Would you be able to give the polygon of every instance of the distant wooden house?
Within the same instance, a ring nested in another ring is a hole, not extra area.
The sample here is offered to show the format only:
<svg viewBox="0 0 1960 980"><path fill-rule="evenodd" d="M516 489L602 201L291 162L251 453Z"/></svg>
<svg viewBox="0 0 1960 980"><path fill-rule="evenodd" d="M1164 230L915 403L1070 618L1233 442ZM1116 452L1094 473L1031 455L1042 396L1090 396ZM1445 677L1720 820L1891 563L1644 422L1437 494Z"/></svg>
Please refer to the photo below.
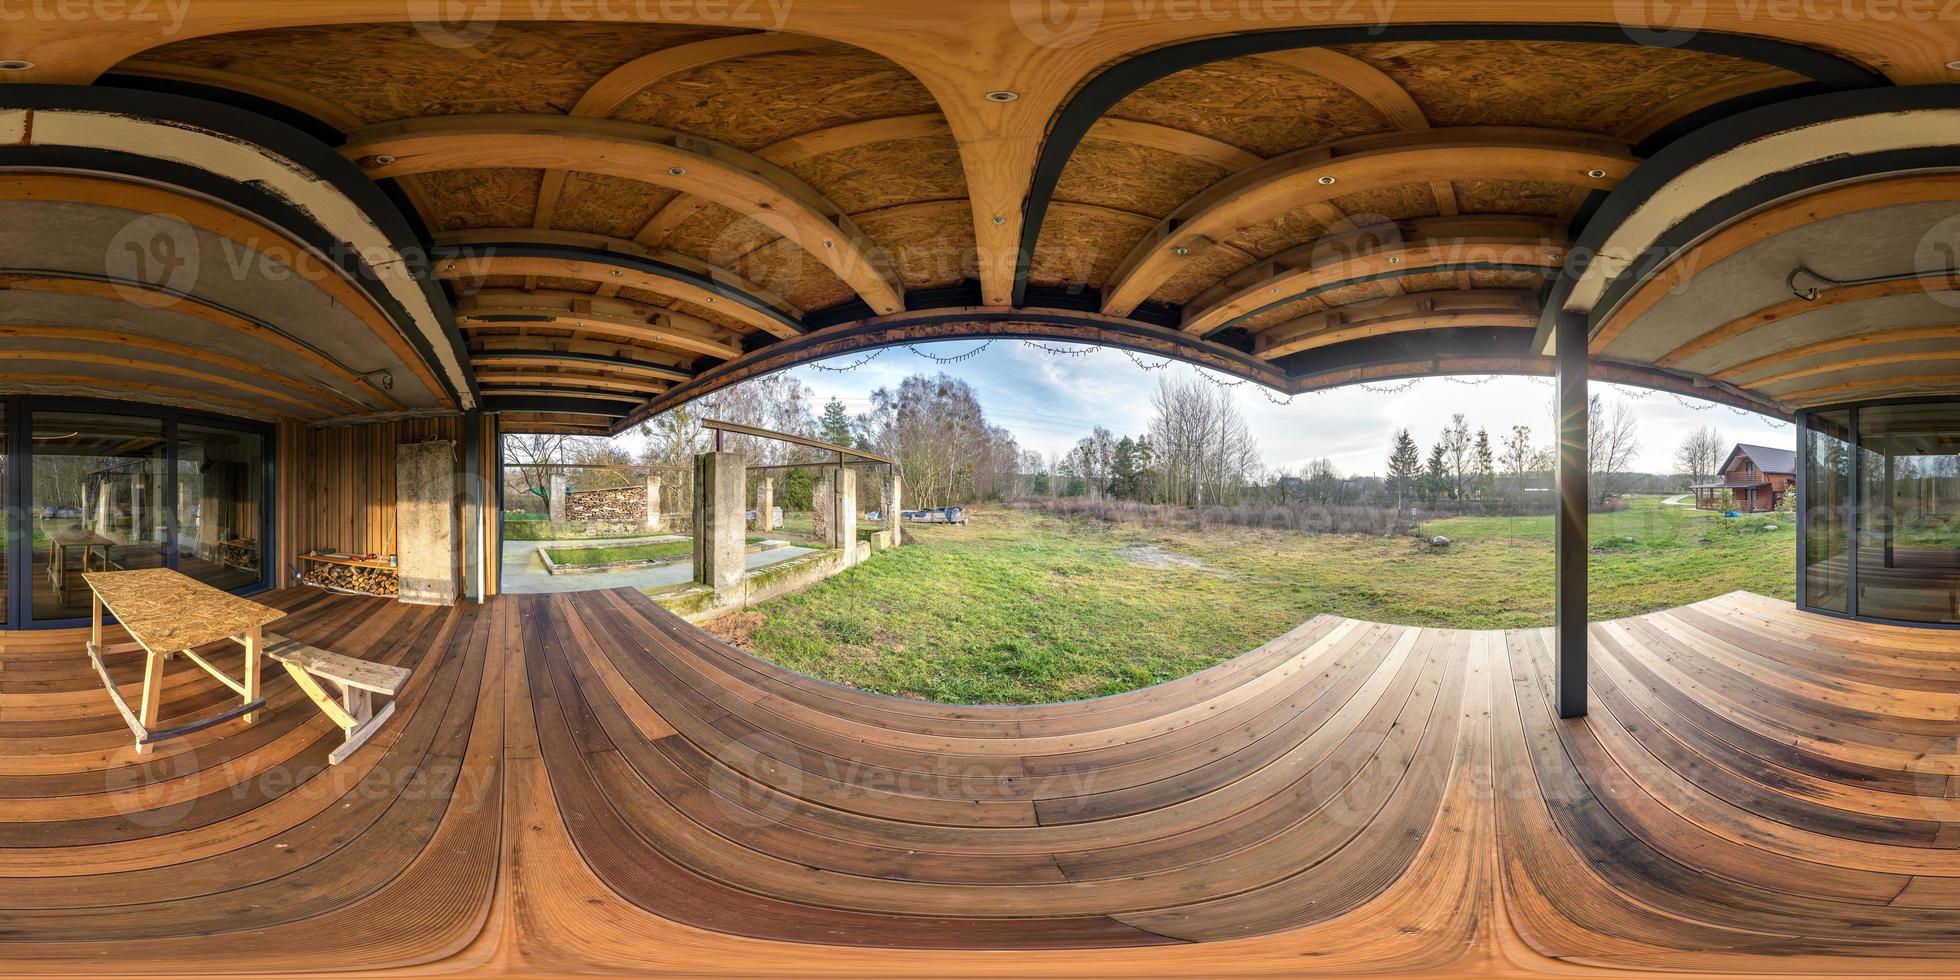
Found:
<svg viewBox="0 0 1960 980"><path fill-rule="evenodd" d="M1796 478L1796 453L1792 450L1737 443L1721 469L1721 481L1692 485L1698 509L1752 513L1777 509L1786 494L1792 492Z"/></svg>

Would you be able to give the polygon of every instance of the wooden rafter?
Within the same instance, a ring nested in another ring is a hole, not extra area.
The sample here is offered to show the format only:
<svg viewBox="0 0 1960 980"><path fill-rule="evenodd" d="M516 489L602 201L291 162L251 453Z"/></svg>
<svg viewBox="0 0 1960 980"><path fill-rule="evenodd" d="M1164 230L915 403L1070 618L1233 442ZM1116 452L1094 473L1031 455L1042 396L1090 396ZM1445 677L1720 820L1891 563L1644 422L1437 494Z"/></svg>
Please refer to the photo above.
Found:
<svg viewBox="0 0 1960 980"><path fill-rule="evenodd" d="M1750 386L1769 385L1809 375L1800 371L1745 379L1756 372L1809 357L1896 343L1926 340L1944 340L1960 342L1960 325L1942 324L1938 325L1886 329L1807 344L1752 359L1709 375L1713 380L1734 382Z"/></svg>
<svg viewBox="0 0 1960 980"><path fill-rule="evenodd" d="M608 376L575 374L556 370L548 372L500 371L478 371L477 376L479 382L486 385L504 385L558 388L586 388L619 392L642 393L655 393L666 390L668 385L661 381L628 379Z"/></svg>
<svg viewBox="0 0 1960 980"><path fill-rule="evenodd" d="M325 417L334 413L322 410L320 400L299 397L284 388L275 388L155 359L107 353L46 350L17 350L0 348L0 362L43 362L96 365L171 376L201 383L209 390L244 390L291 407L277 410L276 415ZM103 377L94 383L118 387L123 382ZM110 350L139 350L118 345ZM264 406L252 406L263 411Z"/></svg>
<svg viewBox="0 0 1960 980"><path fill-rule="evenodd" d="M1960 275L1942 272L1914 278L1864 283L1821 289L1814 298L1793 297L1725 322L1678 346L1653 361L1658 367L1671 368L1712 348L1730 342L1782 320L1844 305L1896 296L1928 292L1960 290Z"/></svg>
<svg viewBox="0 0 1960 980"><path fill-rule="evenodd" d="M787 171L738 149L655 126L620 121L521 115L483 115L427 118L371 126L352 134L342 151L376 178L451 170L502 167L578 170L665 186L713 202L752 219L800 247L847 284L874 310L892 312L903 308L903 290L881 252L839 208Z"/></svg>
<svg viewBox="0 0 1960 980"><path fill-rule="evenodd" d="M1254 55L1254 60L1277 64L1319 76L1357 95L1378 112L1392 127L1402 130L1419 130L1429 128L1429 121L1407 90L1385 73L1360 59L1326 48L1305 48L1295 50Z"/></svg>
<svg viewBox="0 0 1960 980"><path fill-rule="evenodd" d="M1271 328L1256 335L1256 357L1270 361L1304 351L1369 337L1416 331L1464 327L1501 328L1531 330L1537 327L1538 309L1536 294L1520 290L1450 290L1425 293L1404 294L1356 309L1337 310L1306 316Z"/></svg>
<svg viewBox="0 0 1960 980"><path fill-rule="evenodd" d="M1442 180L1487 179L1532 180L1605 189L1614 186L1636 163L1623 146L1588 134L1478 127L1461 129L1438 129L1365 137L1289 153L1219 181L1168 216L1124 259L1104 290L1103 313L1126 316L1174 274L1181 258L1215 248L1241 228L1307 204L1382 188Z"/></svg>
<svg viewBox="0 0 1960 980"><path fill-rule="evenodd" d="M681 313L583 293L550 290L526 291L495 289L464 295L458 303L459 324L468 328L516 326L522 324L548 325L626 337L668 348L727 359L741 355L740 346L727 340L725 332L707 321Z"/></svg>
<svg viewBox="0 0 1960 980"><path fill-rule="evenodd" d="M1281 253L1236 273L1188 303L1184 332L1202 336L1257 310L1319 288L1376 275L1474 263L1536 268L1554 267L1563 262L1568 244L1565 234L1547 219L1481 216L1468 218L1436 218L1365 228L1326 238Z"/></svg>
<svg viewBox="0 0 1960 980"><path fill-rule="evenodd" d="M660 379L664 381L685 381L693 377L691 373L662 365L634 361L626 358L603 358L589 355L559 356L559 352L539 351L498 351L473 354L472 361L479 366L504 367L530 367L602 370L619 374Z"/></svg>
<svg viewBox="0 0 1960 980"><path fill-rule="evenodd" d="M56 326L36 324L0 324L0 338L79 341L121 352L137 351L198 362L253 377L269 383L238 382L238 386L292 403L327 406L336 413L353 413L366 410L366 406L345 398L325 387L268 369L259 364L209 349L103 327ZM308 399L303 402L293 397L295 393ZM60 353L50 352L50 359Z"/></svg>

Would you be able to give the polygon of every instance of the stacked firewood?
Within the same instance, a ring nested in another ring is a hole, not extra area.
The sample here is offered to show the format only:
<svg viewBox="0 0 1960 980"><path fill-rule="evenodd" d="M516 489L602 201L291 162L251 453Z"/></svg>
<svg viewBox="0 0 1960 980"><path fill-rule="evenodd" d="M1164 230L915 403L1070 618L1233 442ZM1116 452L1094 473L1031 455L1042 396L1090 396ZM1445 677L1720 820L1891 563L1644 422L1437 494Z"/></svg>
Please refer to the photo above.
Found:
<svg viewBox="0 0 1960 980"><path fill-rule="evenodd" d="M399 594L399 584L396 572L390 569L346 565L315 563L302 573L302 581L306 584L329 589L385 596L394 596Z"/></svg>
<svg viewBox="0 0 1960 980"><path fill-rule="evenodd" d="M646 491L644 485L612 489L576 491L567 494L565 501L565 518L573 522L614 522L644 524L646 512Z"/></svg>

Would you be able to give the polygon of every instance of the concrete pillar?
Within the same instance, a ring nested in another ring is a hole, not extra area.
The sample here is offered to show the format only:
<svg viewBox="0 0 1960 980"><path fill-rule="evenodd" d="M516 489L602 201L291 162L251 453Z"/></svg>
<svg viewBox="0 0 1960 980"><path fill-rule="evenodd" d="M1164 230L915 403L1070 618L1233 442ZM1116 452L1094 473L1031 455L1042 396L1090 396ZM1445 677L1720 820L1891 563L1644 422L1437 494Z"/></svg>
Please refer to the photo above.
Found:
<svg viewBox="0 0 1960 980"><path fill-rule="evenodd" d="M773 529L772 511L773 507L773 482L771 478L760 478L756 481L755 498L756 519L753 527L758 531L766 532Z"/></svg>
<svg viewBox="0 0 1960 980"><path fill-rule="evenodd" d="M649 531L658 532L663 529L664 521L661 498L662 480L658 474L651 473L645 477L646 526Z"/></svg>
<svg viewBox="0 0 1960 980"><path fill-rule="evenodd" d="M1555 536L1556 591L1555 616L1557 710L1561 718L1577 718L1587 714L1589 514L1588 510L1589 316L1582 312L1561 311L1557 316L1554 335L1557 402L1559 422L1555 481L1559 508Z"/></svg>
<svg viewBox="0 0 1960 980"><path fill-rule="evenodd" d="M884 529L888 534L889 547L898 547L902 542L902 524L900 514L902 507L902 479L894 468L888 466L882 494L881 505Z"/></svg>
<svg viewBox="0 0 1960 980"><path fill-rule="evenodd" d="M456 521L457 469L456 443L440 440L397 445L396 521L400 600L405 602L442 605L453 605L460 592L460 586Z"/></svg>
<svg viewBox="0 0 1960 980"><path fill-rule="evenodd" d="M743 504L746 461L738 452L707 452L694 457L694 529L693 558L694 580L719 592L739 586L744 571L745 549L745 508Z"/></svg>
<svg viewBox="0 0 1960 980"><path fill-rule="evenodd" d="M554 472L549 475L548 490L549 521L555 528L562 526L566 520L566 478L562 473Z"/></svg>
<svg viewBox="0 0 1960 980"><path fill-rule="evenodd" d="M838 549L843 552L843 561L846 566L854 564L857 556L856 513L856 472L848 467L838 469L832 482L831 511L830 533L826 541L827 546Z"/></svg>
<svg viewBox="0 0 1960 980"><path fill-rule="evenodd" d="M821 470L812 486L812 517L815 539L827 545L830 540L830 516L834 502L833 498L832 481Z"/></svg>

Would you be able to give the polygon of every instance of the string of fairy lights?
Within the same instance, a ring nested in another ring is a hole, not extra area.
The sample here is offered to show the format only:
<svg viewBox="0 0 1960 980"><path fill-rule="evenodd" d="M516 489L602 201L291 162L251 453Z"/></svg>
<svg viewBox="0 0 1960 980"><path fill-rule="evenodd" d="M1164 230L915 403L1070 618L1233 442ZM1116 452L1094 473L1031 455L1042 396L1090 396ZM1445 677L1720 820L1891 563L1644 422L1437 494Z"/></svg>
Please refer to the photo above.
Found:
<svg viewBox="0 0 1960 980"><path fill-rule="evenodd" d="M1740 417L1753 418L1775 429L1787 428L1791 423L1734 406L1710 401L1691 400L1671 391L1636 388L1609 382L1607 386L1628 400L1641 401L1664 395L1685 409L1705 413L1721 407ZM1439 378L1410 378L1392 382L1361 382L1354 387L1375 394L1402 394L1433 380L1460 386L1479 387L1495 382L1500 375L1457 376L1446 375ZM1222 390L1230 390L1249 384L1272 405L1283 407L1290 406L1298 396L1277 397L1269 388L1244 378L1225 380L1193 364L1192 371L1197 377ZM903 349L925 360L942 365L958 364L974 359L1001 342L1001 338L990 338L967 350L953 355L940 355L911 344L901 345ZM1079 358L1091 356L1105 348L1095 345L1060 345L1022 338L1019 343L1026 348L1056 357ZM843 365L809 364L815 370L832 373L847 373L865 367L898 347L873 350ZM1172 358L1150 364L1131 350L1115 349L1143 372L1161 371L1171 366ZM1531 382L1545 388L1556 387L1552 379L1540 376L1524 376ZM1304 394L1321 394L1334 389L1324 387Z"/></svg>

